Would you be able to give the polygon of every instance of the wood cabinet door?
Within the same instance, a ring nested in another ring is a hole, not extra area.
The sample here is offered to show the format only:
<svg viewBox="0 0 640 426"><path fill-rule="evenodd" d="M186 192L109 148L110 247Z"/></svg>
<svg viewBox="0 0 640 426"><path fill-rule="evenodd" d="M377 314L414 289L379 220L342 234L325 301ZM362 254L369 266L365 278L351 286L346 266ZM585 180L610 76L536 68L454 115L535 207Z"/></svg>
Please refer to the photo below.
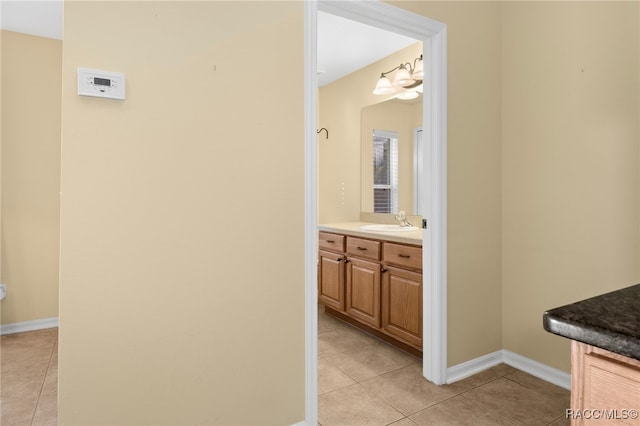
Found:
<svg viewBox="0 0 640 426"><path fill-rule="evenodd" d="M379 329L381 322L380 312L381 276L381 264L354 258L349 258L346 268L346 311L350 316L375 327Z"/></svg>
<svg viewBox="0 0 640 426"><path fill-rule="evenodd" d="M587 354L584 358L584 392L583 409L585 413L592 413L596 416L584 420L583 425L640 425L640 419L637 418L637 414L640 410L640 368L596 354ZM628 416L631 412L635 413L636 417Z"/></svg>
<svg viewBox="0 0 640 426"><path fill-rule="evenodd" d="M345 285L344 254L334 253L322 250L319 250L318 280L318 297L320 302L328 306L341 311L345 311Z"/></svg>
<svg viewBox="0 0 640 426"><path fill-rule="evenodd" d="M391 334L417 347L422 348L422 274L388 266L382 276L382 328Z"/></svg>

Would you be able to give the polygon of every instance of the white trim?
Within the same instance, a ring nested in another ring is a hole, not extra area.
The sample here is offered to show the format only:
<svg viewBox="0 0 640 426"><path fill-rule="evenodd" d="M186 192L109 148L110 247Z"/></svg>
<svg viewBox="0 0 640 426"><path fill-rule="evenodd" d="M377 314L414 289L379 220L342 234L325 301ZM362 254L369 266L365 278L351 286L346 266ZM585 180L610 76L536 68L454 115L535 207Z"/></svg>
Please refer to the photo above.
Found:
<svg viewBox="0 0 640 426"><path fill-rule="evenodd" d="M423 52L425 77L423 85L424 106L423 111L423 145L429 148L423 150L423 165L426 165L426 177L429 183L421 189L424 202L420 215L427 220L427 228L423 232L423 270L427 271L423 277L423 314L423 342L423 375L435 384L445 384L447 377L447 242L447 93L447 58L446 54L447 42L447 25L434 22L431 28L433 35L423 41Z"/></svg>
<svg viewBox="0 0 640 426"><path fill-rule="evenodd" d="M536 377L553 384L566 389L571 389L571 376L570 374L534 360L512 352L508 350L504 349L488 354L454 366L447 369L447 383L449 384L473 375L494 366L503 363Z"/></svg>
<svg viewBox="0 0 640 426"><path fill-rule="evenodd" d="M0 325L0 335L4 335L38 330L58 327L59 321L58 317L47 318L13 323Z"/></svg>
<svg viewBox="0 0 640 426"><path fill-rule="evenodd" d="M566 389L571 389L571 374L565 372L554 368L534 360L512 352L508 350L503 350L503 362L513 367L546 381Z"/></svg>
<svg viewBox="0 0 640 426"><path fill-rule="evenodd" d="M478 373L499 364L503 362L503 352L501 350L495 352L470 360L449 368L447 370L447 384L449 384L463 379Z"/></svg>
<svg viewBox="0 0 640 426"><path fill-rule="evenodd" d="M304 425L318 425L318 420L317 344L318 340L317 311L317 183L317 135L316 131L317 95L317 0L304 1L304 129L305 147L304 151L305 223L305 416Z"/></svg>

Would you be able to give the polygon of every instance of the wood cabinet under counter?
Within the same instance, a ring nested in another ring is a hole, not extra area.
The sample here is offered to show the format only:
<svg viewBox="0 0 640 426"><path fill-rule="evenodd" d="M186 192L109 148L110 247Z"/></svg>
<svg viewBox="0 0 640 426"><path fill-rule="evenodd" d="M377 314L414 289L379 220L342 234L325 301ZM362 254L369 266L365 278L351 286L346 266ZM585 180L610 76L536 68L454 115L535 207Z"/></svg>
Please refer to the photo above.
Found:
<svg viewBox="0 0 640 426"><path fill-rule="evenodd" d="M640 361L573 340L571 357L572 369L571 410L568 414L574 426L583 425L640 425L640 420L637 416L640 412Z"/></svg>
<svg viewBox="0 0 640 426"><path fill-rule="evenodd" d="M543 315L543 326L545 330L572 340L571 353L571 407L566 413L572 425L640 425L640 284L631 286L546 311Z"/></svg>
<svg viewBox="0 0 640 426"><path fill-rule="evenodd" d="M390 242L380 238L371 238L320 231L319 236L318 291L319 302L325 305L325 311L329 314L359 327L416 355L421 356L422 350L422 248L417 245Z"/></svg>

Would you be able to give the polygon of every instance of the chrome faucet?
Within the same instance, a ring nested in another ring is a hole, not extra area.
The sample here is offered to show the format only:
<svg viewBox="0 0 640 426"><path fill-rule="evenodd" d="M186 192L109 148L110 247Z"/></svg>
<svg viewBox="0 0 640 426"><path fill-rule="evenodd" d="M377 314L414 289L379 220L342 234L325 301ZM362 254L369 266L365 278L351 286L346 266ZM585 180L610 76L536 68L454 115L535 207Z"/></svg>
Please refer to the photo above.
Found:
<svg viewBox="0 0 640 426"><path fill-rule="evenodd" d="M404 211L399 211L397 215L395 215L395 217L399 222L400 220L400 226L403 227L408 227L413 226L406 218L406 212Z"/></svg>

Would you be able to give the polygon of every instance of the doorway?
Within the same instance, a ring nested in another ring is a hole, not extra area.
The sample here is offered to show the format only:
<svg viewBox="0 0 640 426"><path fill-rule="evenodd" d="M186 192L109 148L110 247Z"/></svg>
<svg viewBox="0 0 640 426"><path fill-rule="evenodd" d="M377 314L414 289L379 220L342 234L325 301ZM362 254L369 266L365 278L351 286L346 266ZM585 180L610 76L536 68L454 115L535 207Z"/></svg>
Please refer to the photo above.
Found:
<svg viewBox="0 0 640 426"><path fill-rule="evenodd" d="M317 102L316 47L317 11L325 12L417 39L422 41L425 73L423 100L423 129L422 140L425 146L422 161L425 166L425 184L420 186L420 197L424 202L419 213L425 220L423 232L423 263L425 272L423 276L423 328L424 338L422 371L426 378L436 384L446 384L446 303L447 299L446 216L446 25L442 23L378 1L344 2L319 1L305 3L304 55L305 59L305 296L305 351L306 363L305 408L306 424L317 424L317 243L317 173L316 130Z"/></svg>

